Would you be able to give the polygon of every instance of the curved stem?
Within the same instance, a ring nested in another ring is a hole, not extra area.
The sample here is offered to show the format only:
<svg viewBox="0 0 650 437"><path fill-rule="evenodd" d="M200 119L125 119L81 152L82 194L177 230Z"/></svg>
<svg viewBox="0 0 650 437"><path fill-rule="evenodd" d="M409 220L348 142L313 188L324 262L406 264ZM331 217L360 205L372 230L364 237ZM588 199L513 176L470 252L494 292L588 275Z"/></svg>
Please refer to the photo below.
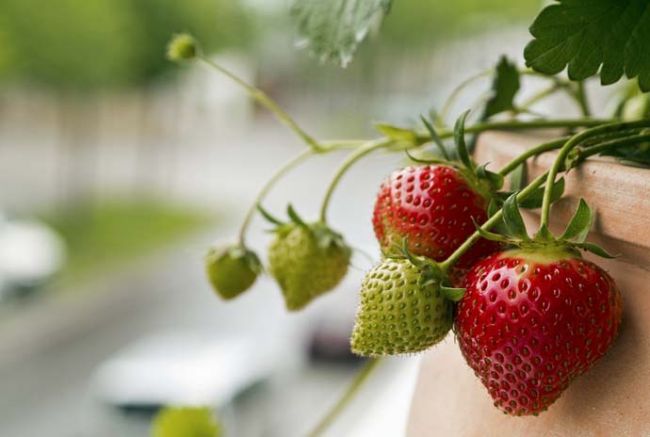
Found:
<svg viewBox="0 0 650 437"><path fill-rule="evenodd" d="M495 122L485 122L476 124L465 128L465 133L479 133L490 130L502 130L511 131L541 129L564 128L594 127L614 122L614 119L601 119L580 118L576 119L535 120L531 121L525 121L511 120ZM429 132L416 133L417 142L425 143L431 139ZM446 130L438 131L440 138L445 139L453 136L453 132Z"/></svg>
<svg viewBox="0 0 650 437"><path fill-rule="evenodd" d="M382 359L379 358L373 358L368 361L357 374L343 395L324 417L321 420L313 430L307 434L312 437L320 436L334 421L356 394L365 381L376 368Z"/></svg>
<svg viewBox="0 0 650 437"><path fill-rule="evenodd" d="M448 271L450 267L454 265L466 251L470 249L472 245L481 238L480 232L476 231L443 262L439 264L441 269L444 271ZM536 178L517 195L517 200L522 201L529 197L531 194L543 184L547 177L547 173L544 173ZM488 231L500 221L503 214L502 210L499 210L486 221L480 228L481 230Z"/></svg>
<svg viewBox="0 0 650 437"><path fill-rule="evenodd" d="M585 159L588 157L602 153L616 147L621 147L640 143L650 141L650 134L638 134L605 142L588 148L584 150L581 154L581 159Z"/></svg>
<svg viewBox="0 0 650 437"><path fill-rule="evenodd" d="M334 191L343 176L352 165L365 156L376 150L392 144L392 140L381 138L382 139L373 140L368 142L363 146L359 148L354 152L350 154L337 170L334 177L328 187L321 206L320 217L321 222L326 223L327 219L327 211Z"/></svg>
<svg viewBox="0 0 650 437"><path fill-rule="evenodd" d="M499 172L500 175L505 176L516 169L520 165L530 158L549 151L558 149L571 137L563 137L563 138L545 143L541 144L526 151L505 165Z"/></svg>
<svg viewBox="0 0 650 437"><path fill-rule="evenodd" d="M551 206L552 192L554 182L557 174L564 165L567 158L572 149L582 142L592 137L597 135L623 131L634 128L650 126L650 120L641 120L636 122L618 123L607 124L589 129L575 135L562 147L548 173L544 194L542 208L540 223L540 229L546 229L548 225Z"/></svg>
<svg viewBox="0 0 650 437"><path fill-rule="evenodd" d="M252 205L248 211L241 225L239 232L239 243L241 246L245 246L245 236L249 226L256 211L258 205L264 198L276 182L289 171L308 158L316 153L313 149L306 149L299 154L293 157L277 170L267 181L257 195Z"/></svg>
<svg viewBox="0 0 650 437"><path fill-rule="evenodd" d="M592 119L559 119L557 120L515 121L489 122L479 123L465 128L465 133L478 133L490 130L520 130L537 129L560 128L574 128L579 127L600 126L612 120ZM361 146L346 159L337 171L327 190L322 204L320 213L321 221L325 223L327 212L331 199L333 193L345 172L355 163L359 160L375 150L386 147L394 142L387 138L379 138L367 142ZM417 147L431 140L431 135L428 133L416 133L414 142L410 147ZM445 139L453 137L453 131L446 130L437 133L441 139ZM551 146L544 145L544 149L547 147L552 150Z"/></svg>
<svg viewBox="0 0 650 437"><path fill-rule="evenodd" d="M455 102L462 91L469 85L476 81L489 75L493 73L494 69L489 69L476 74L468 78L463 81L457 86L451 92L443 105L441 110L439 114L439 118L444 122L446 119L451 107Z"/></svg>
<svg viewBox="0 0 650 437"><path fill-rule="evenodd" d="M239 78L236 74L209 59L202 56L198 58L212 68L223 74L232 80L240 86L256 101L271 112L283 123L305 142L308 146L317 151L321 150L321 146L318 141L304 131L287 112L283 110L280 106L263 91Z"/></svg>

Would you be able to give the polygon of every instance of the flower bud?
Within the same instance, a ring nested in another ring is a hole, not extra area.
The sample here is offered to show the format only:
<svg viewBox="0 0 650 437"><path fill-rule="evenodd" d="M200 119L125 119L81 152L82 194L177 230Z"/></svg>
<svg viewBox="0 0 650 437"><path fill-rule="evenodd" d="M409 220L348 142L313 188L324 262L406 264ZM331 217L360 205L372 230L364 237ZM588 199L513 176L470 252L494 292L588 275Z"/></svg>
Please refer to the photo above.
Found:
<svg viewBox="0 0 650 437"><path fill-rule="evenodd" d="M173 36L167 47L167 56L169 60L176 62L191 60L195 58L199 54L200 50L198 43L192 35L184 33L182 34L177 34Z"/></svg>

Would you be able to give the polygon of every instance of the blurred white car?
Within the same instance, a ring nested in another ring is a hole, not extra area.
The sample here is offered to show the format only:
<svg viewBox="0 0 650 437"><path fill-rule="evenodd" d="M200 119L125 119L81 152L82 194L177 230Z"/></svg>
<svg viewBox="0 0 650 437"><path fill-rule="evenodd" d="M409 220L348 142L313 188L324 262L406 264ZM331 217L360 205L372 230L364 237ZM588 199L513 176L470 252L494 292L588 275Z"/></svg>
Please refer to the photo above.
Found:
<svg viewBox="0 0 650 437"><path fill-rule="evenodd" d="M93 376L93 384L100 399L117 407L135 409L147 409L170 405L207 405L219 408L225 406L240 393L268 377L273 371L273 360L261 355L259 344L252 340L237 338L215 339L213 333L202 335L194 333L174 333L146 338L129 346L101 365Z"/></svg>
<svg viewBox="0 0 650 437"><path fill-rule="evenodd" d="M0 300L10 294L26 290L30 290L44 283L59 271L65 262L65 245L61 238L46 225L35 220L10 220L0 214Z"/></svg>

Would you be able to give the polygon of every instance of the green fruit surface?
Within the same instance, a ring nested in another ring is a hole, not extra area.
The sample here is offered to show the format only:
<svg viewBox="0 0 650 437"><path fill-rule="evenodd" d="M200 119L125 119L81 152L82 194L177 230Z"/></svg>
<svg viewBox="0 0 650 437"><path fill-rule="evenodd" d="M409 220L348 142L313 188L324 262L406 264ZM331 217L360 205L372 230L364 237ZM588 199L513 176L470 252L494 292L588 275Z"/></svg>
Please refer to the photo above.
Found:
<svg viewBox="0 0 650 437"><path fill-rule="evenodd" d="M367 274L362 284L361 299L351 340L352 352L364 356L380 356L413 353L425 350L443 339L452 326L452 303L442 296L437 284L420 285L421 270L406 259L390 259L385 259Z"/></svg>
<svg viewBox="0 0 650 437"><path fill-rule="evenodd" d="M347 273L351 252L349 248L343 245L333 243L325 246L319 244L319 240L312 227L303 226L295 224L289 224L279 231L269 249L269 270L280 286L288 310L293 311L300 310L317 297L336 287Z"/></svg>
<svg viewBox="0 0 650 437"><path fill-rule="evenodd" d="M236 297L251 287L254 283L260 270L259 263L255 255L250 252L247 253L241 250L227 248L223 249L211 249L206 256L205 263L206 272L210 282L216 292L224 299L228 300Z"/></svg>

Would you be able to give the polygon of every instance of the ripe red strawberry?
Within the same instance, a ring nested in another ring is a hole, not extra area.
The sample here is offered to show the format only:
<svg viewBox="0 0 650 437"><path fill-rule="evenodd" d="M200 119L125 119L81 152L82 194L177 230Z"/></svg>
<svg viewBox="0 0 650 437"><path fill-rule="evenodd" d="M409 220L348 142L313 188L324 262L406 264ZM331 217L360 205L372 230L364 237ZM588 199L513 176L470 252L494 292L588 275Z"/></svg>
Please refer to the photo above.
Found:
<svg viewBox="0 0 650 437"><path fill-rule="evenodd" d="M457 249L476 229L475 223L481 224L487 220L487 208L490 189L486 182L481 180L468 170L454 168L450 165L427 165L408 167L395 171L382 185L376 199L373 216L373 225L376 236L385 255L397 254L404 238L408 243L408 250L415 255L424 256L442 262ZM482 238L466 253L455 266L461 269L467 269L478 259L498 250L499 244Z"/></svg>
<svg viewBox="0 0 650 437"><path fill-rule="evenodd" d="M498 408L511 415L531 415L543 411L557 399L574 378L588 370L608 349L616 336L621 319L622 307L621 295L611 277L597 265L582 259L574 251L565 249L536 249L513 250L495 254L479 262L471 269L466 278L466 292L457 309L455 329L461 350L466 360L488 390Z"/></svg>

